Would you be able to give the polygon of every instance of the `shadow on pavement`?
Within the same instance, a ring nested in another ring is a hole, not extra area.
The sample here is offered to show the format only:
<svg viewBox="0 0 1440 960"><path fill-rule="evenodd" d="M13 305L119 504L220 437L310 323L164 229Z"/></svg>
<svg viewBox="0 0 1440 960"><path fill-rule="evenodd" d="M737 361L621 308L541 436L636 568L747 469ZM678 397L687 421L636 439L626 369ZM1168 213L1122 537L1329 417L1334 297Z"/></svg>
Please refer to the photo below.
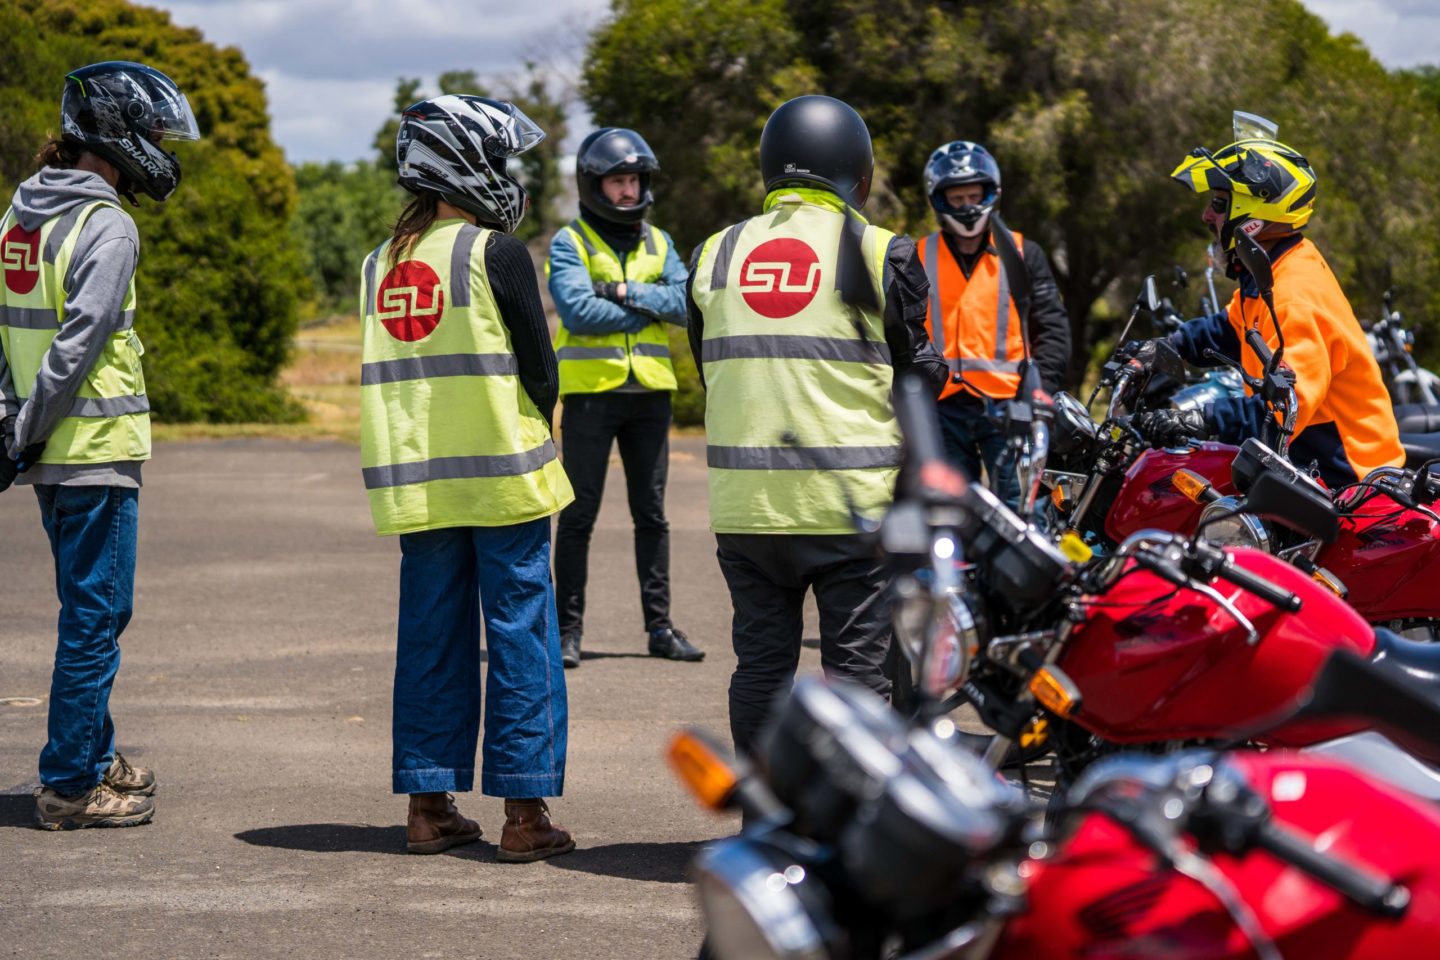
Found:
<svg viewBox="0 0 1440 960"><path fill-rule="evenodd" d="M315 823L252 829L235 834L235 838L252 845L310 852L360 852L404 855L405 829L399 824L380 826L365 824Z"/></svg>
<svg viewBox="0 0 1440 960"><path fill-rule="evenodd" d="M28 794L22 795L0 795L0 828L13 827L33 828L33 815L35 808L35 799Z"/></svg>
<svg viewBox="0 0 1440 960"><path fill-rule="evenodd" d="M687 883L689 865L704 845L705 841L680 841L676 842L641 842L619 843L593 847L579 846L573 853L553 858L547 862L557 868L625 879L669 883Z"/></svg>
<svg viewBox="0 0 1440 960"><path fill-rule="evenodd" d="M582 649L581 656L582 662L588 660L615 659L627 659L631 658L642 659L649 659L649 654L644 652L593 652Z"/></svg>

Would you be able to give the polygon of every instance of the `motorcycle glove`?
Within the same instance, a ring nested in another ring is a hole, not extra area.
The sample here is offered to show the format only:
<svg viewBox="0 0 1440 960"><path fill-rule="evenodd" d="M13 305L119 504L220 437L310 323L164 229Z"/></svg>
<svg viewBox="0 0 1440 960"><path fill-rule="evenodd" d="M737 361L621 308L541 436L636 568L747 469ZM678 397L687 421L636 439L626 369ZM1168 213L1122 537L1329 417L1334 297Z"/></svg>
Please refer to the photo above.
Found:
<svg viewBox="0 0 1440 960"><path fill-rule="evenodd" d="M1131 340L1122 345L1117 352L1117 357L1123 360L1131 359L1148 368L1154 365L1160 343L1167 343L1178 351L1178 331L1161 338L1148 339L1143 341Z"/></svg>
<svg viewBox="0 0 1440 960"><path fill-rule="evenodd" d="M1204 414L1197 410L1160 409L1138 413L1131 420L1132 426L1155 446L1164 447L1182 446L1189 439L1205 439L1210 433Z"/></svg>
<svg viewBox="0 0 1440 960"><path fill-rule="evenodd" d="M622 305L624 305L624 298L618 296L617 291L619 284L618 282L597 282L593 284L593 291L596 297Z"/></svg>

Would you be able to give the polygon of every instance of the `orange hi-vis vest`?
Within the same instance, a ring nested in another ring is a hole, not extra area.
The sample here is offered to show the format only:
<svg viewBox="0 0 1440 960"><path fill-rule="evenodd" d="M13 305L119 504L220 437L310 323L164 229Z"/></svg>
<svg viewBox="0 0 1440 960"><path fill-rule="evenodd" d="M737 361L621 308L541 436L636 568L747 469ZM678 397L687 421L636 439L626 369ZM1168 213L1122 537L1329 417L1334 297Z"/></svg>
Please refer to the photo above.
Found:
<svg viewBox="0 0 1440 960"><path fill-rule="evenodd" d="M996 253L983 251L968 279L938 231L918 240L918 251L931 286L926 322L933 343L949 364L951 379L940 394L942 400L962 390L991 399L1008 399L1014 396L1019 384L1019 363L1026 354L1022 323L1010 291L1009 280ZM1012 232L1017 250L1023 254L1023 238L1019 232ZM957 372L964 382L954 382Z"/></svg>

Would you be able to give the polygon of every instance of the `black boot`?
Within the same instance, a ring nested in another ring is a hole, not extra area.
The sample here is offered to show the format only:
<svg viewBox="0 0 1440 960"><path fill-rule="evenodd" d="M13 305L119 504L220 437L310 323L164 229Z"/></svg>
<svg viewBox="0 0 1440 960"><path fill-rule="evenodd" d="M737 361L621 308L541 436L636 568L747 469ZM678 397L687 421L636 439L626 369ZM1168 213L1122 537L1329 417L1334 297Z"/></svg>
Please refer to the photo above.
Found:
<svg viewBox="0 0 1440 960"><path fill-rule="evenodd" d="M562 663L565 669L579 668L581 661L581 635L573 634L561 637L561 649Z"/></svg>
<svg viewBox="0 0 1440 960"><path fill-rule="evenodd" d="M676 661L695 662L702 661L705 655L704 651L690 643L684 633L674 628L664 628L650 633L648 648L650 655Z"/></svg>

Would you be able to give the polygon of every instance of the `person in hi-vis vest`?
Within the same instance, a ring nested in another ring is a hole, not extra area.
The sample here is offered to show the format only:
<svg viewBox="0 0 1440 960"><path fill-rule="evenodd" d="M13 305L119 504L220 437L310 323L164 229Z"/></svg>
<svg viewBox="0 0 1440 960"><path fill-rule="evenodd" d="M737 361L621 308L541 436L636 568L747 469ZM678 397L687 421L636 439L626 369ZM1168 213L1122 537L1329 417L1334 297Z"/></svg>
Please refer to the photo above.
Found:
<svg viewBox="0 0 1440 960"><path fill-rule="evenodd" d="M672 393L677 386L670 355L668 325L685 326L684 286L687 273L668 234L645 220L653 201L649 179L660 167L645 139L631 129L601 128L583 139L576 157L580 215L553 237L546 266L549 287L560 321L555 343L560 366L561 440L564 465L575 487L575 502L561 513L556 529L555 574L564 666L571 669L581 665L589 544L600 508L612 447L618 446L634 529L635 562L649 655L694 663L705 656L670 620L669 533L664 504L668 470Z"/></svg>
<svg viewBox="0 0 1440 960"><path fill-rule="evenodd" d="M880 301L875 309L848 308L837 289L841 246L850 208L864 207L874 167L870 136L862 118L847 104L826 96L802 96L778 107L760 137L760 164L767 192L761 214L713 234L695 253L689 286L690 341L705 383L709 512L733 608L732 639L738 662L729 689L730 724L736 750L748 752L777 695L791 684L800 656L805 595L813 589L819 614L820 656L827 675L889 694L884 665L890 646L887 577L873 546L856 532L853 511L876 520L891 503L902 447L891 394L894 372L915 368L939 392L946 370L924 331L927 285L912 241L870 224L861 227L861 256Z"/></svg>
<svg viewBox="0 0 1440 960"><path fill-rule="evenodd" d="M0 436L0 492L16 482L33 486L54 560L60 615L48 710L48 740L40 755L34 822L43 829L134 825L149 822L154 812L155 777L149 769L131 766L119 752L108 701L120 661L119 639L132 615L142 463L151 457L149 407L136 324L139 239L135 223L121 206L120 196L138 206L137 191L159 202L171 197L182 177L179 160L161 146L164 140L198 140L198 127L185 96L167 76L141 63L110 61L84 67L66 75L60 113L62 135L49 139L37 157L38 172L20 184L0 221Z"/></svg>
<svg viewBox="0 0 1440 960"><path fill-rule="evenodd" d="M500 861L526 862L572 851L572 835L550 820L545 799L563 791L567 740L567 703L550 569L550 517L572 501L571 487L558 460L549 425L557 395L558 374L532 263L525 245L511 235L527 210L526 190L507 170L508 163L543 139L544 133L511 103L475 96L447 95L413 104L402 113L396 145L400 185L413 196L388 239L366 258L362 267L361 461L376 532L400 537L401 568L393 727L392 789L409 795L407 850L430 854L479 838L480 826L457 811L451 793L472 791L482 698L485 713L481 791L504 800L505 821L496 855ZM481 697L480 634L483 620L488 667Z"/></svg>
<svg viewBox="0 0 1440 960"><path fill-rule="evenodd" d="M982 463L992 490L1014 507L1020 495L1013 458L1005 454L1006 438L991 416L997 403L1015 396L1028 332L1030 357L1038 366L1042 387L1053 393L1061 388L1070 358L1070 326L1048 260L1040 245L1016 232L1010 233L1028 272L1028 316L1022 319L1018 297L995 245L1006 240L993 229L992 214L1001 196L1001 175L997 162L984 147L969 141L953 141L934 150L924 170L925 189L941 229L919 240L920 255L930 282L928 325L935 345L946 358L951 375L938 407L948 458L972 481L979 481Z"/></svg>

